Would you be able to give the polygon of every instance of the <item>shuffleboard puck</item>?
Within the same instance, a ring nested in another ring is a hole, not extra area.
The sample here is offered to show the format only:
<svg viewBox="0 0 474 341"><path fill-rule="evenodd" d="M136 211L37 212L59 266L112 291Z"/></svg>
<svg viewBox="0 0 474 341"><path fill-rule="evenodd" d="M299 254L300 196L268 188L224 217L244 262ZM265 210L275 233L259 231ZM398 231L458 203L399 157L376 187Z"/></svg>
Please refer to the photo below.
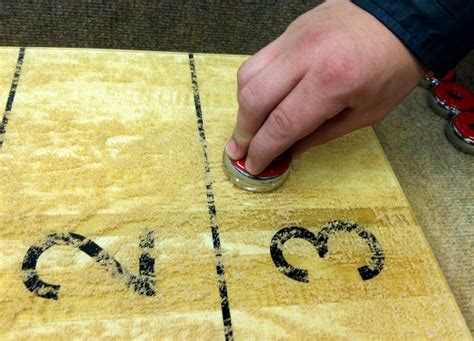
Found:
<svg viewBox="0 0 474 341"><path fill-rule="evenodd" d="M428 90L431 90L434 86L438 85L441 81L446 82L453 82L455 79L455 72L451 69L441 80L437 78L433 72L432 71L428 72L420 82L418 85L419 86Z"/></svg>
<svg viewBox="0 0 474 341"><path fill-rule="evenodd" d="M445 132L448 139L457 149L467 154L474 155L474 112L461 112L452 119L446 126Z"/></svg>
<svg viewBox="0 0 474 341"><path fill-rule="evenodd" d="M463 111L470 111L474 109L474 95L470 90L455 83L447 82L441 82L433 88L428 98L429 104L435 113L444 118L449 119Z"/></svg>
<svg viewBox="0 0 474 341"><path fill-rule="evenodd" d="M268 192L276 189L282 185L288 177L290 170L290 166L292 158L290 152L286 152L274 160L272 162L266 169L257 175L253 175L248 172L245 167L245 158L240 160L234 160L230 159L224 149L223 160L223 164L224 172L231 182L237 186L251 192Z"/></svg>

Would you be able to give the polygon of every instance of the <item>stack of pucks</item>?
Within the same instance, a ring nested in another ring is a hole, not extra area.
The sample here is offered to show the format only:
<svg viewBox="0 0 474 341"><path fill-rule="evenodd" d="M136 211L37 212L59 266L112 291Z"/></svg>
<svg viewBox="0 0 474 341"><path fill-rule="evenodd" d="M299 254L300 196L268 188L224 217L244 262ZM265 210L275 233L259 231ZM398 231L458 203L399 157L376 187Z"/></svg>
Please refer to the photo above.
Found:
<svg viewBox="0 0 474 341"><path fill-rule="evenodd" d="M452 120L446 125L445 132L448 139L457 149L467 154L474 155L474 112L461 112L452 118Z"/></svg>
<svg viewBox="0 0 474 341"><path fill-rule="evenodd" d="M474 95L470 90L452 82L441 82L433 88L428 98L428 102L434 112L445 119L449 119L461 112L474 110Z"/></svg>
<svg viewBox="0 0 474 341"><path fill-rule="evenodd" d="M418 85L419 86L428 90L431 90L434 86L438 85L441 81L446 82L451 82L455 81L455 76L456 78L455 71L451 70L440 80L438 79L432 71L428 72L420 82Z"/></svg>
<svg viewBox="0 0 474 341"><path fill-rule="evenodd" d="M238 160L234 160L230 159L224 149L223 160L224 172L231 182L237 186L251 192L266 192L274 190L281 186L285 181L289 175L292 158L291 154L287 151L277 158L263 171L257 175L253 175L248 172L245 167L245 158Z"/></svg>

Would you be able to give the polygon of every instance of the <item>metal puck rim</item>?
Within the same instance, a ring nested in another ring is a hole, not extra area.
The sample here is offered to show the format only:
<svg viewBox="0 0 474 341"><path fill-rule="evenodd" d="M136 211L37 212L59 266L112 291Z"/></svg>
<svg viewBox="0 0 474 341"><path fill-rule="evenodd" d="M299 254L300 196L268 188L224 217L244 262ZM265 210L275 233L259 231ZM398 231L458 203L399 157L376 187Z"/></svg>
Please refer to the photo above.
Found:
<svg viewBox="0 0 474 341"><path fill-rule="evenodd" d="M460 139L467 143L471 145L474 145L474 137L467 136L459 129L458 125L458 121L463 119L464 114L465 115L474 115L474 113L468 112L462 112L454 117L451 121L451 124L454 131L457 134Z"/></svg>
<svg viewBox="0 0 474 341"><path fill-rule="evenodd" d="M230 159L224 149L223 158L223 166L224 172L227 177L232 183L238 187L246 190L252 192L267 192L272 191L282 186L288 177L290 172L290 166L286 171L280 175L275 177L265 178L261 178L250 175L251 174L247 175L239 170L232 164Z"/></svg>
<svg viewBox="0 0 474 341"><path fill-rule="evenodd" d="M439 105L445 108L454 112L458 112L467 111L474 109L474 94L468 89L458 84L451 82L445 82L443 81L436 85L432 90L432 94L435 99ZM458 99L451 95L450 96L450 92L456 92L462 96Z"/></svg>
<svg viewBox="0 0 474 341"><path fill-rule="evenodd" d="M474 144L467 143L458 133L455 129L454 125L453 125L452 121L451 121L446 124L445 129L445 134L449 142L458 150L466 154L470 155L474 155Z"/></svg>

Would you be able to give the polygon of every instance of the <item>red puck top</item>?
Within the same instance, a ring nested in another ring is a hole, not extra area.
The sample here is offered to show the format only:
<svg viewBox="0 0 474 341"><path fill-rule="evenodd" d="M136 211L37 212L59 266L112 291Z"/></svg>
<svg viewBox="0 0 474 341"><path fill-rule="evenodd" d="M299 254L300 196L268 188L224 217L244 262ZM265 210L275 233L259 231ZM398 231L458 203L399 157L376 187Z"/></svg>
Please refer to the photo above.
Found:
<svg viewBox="0 0 474 341"><path fill-rule="evenodd" d="M454 81L455 77L455 72L452 70L451 70L442 78L442 81L450 82L448 81Z"/></svg>
<svg viewBox="0 0 474 341"><path fill-rule="evenodd" d="M465 139L466 138L470 140L474 141L474 112L461 112L452 119L452 123L456 130L461 136L461 137Z"/></svg>
<svg viewBox="0 0 474 341"><path fill-rule="evenodd" d="M469 111L474 109L474 94L470 90L459 85L455 83L446 82L442 82L433 88L433 95L448 106L461 111Z"/></svg>
<svg viewBox="0 0 474 341"><path fill-rule="evenodd" d="M277 177L281 175L287 171L289 167L292 160L291 153L287 151L272 161L270 165L263 171L255 176L259 178L270 178ZM245 158L239 160L231 160L232 165L240 171L245 174L250 175L245 167Z"/></svg>
<svg viewBox="0 0 474 341"><path fill-rule="evenodd" d="M455 77L455 72L452 70L451 70L442 78L442 82L443 81L447 82L454 81ZM431 80L433 80L437 79L432 71L430 71L424 76L427 78Z"/></svg>

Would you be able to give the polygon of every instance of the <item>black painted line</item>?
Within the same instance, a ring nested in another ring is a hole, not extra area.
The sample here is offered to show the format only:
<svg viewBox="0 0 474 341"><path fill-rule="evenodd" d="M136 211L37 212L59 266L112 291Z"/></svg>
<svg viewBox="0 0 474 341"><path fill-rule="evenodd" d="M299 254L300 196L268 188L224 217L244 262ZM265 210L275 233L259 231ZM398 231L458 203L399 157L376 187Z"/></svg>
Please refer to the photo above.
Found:
<svg viewBox="0 0 474 341"><path fill-rule="evenodd" d="M212 181L207 149L208 149L205 132L198 86L196 70L193 54L189 54L189 59L194 98L195 107L199 136L203 151L204 159L205 181L208 210L210 218L210 224L212 235L216 261L216 270L218 278L219 290L221 301L221 306L224 328L224 332L226 340L233 340L233 335L229 303L226 283L224 266L222 258L222 254L219 231Z"/></svg>
<svg viewBox="0 0 474 341"><path fill-rule="evenodd" d="M20 48L15 70L8 97L3 116L2 120L0 124L0 149L2 148L3 144L10 113L12 109L15 96L20 76L21 69L24 59L25 51L25 47Z"/></svg>

